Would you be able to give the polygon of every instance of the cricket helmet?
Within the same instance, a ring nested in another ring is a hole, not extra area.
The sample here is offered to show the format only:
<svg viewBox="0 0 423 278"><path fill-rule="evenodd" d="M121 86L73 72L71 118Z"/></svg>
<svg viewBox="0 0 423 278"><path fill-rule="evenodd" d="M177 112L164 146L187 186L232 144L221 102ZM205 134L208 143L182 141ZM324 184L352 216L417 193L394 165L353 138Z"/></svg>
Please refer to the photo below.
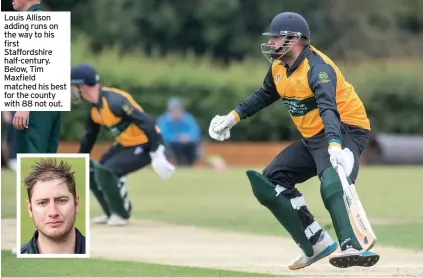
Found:
<svg viewBox="0 0 423 278"><path fill-rule="evenodd" d="M98 83L100 79L98 74L96 70L92 65L88 64L78 64L71 68L71 85L88 85L92 86Z"/></svg>
<svg viewBox="0 0 423 278"><path fill-rule="evenodd" d="M300 38L310 38L310 33L309 26L307 22L304 17L297 13L291 12L284 12L275 16L271 22L269 30L261 35L275 37L281 37L281 42L279 45L266 43L261 43L261 49L266 58L271 62L275 59L279 59L288 52L295 43L297 43ZM293 41L292 38L297 38L297 40Z"/></svg>
<svg viewBox="0 0 423 278"><path fill-rule="evenodd" d="M98 83L100 79L98 74L96 70L92 65L88 64L78 64L71 68L71 75L72 95L72 99L71 97L73 103L79 103L82 99L82 89L80 85L84 85L93 86Z"/></svg>

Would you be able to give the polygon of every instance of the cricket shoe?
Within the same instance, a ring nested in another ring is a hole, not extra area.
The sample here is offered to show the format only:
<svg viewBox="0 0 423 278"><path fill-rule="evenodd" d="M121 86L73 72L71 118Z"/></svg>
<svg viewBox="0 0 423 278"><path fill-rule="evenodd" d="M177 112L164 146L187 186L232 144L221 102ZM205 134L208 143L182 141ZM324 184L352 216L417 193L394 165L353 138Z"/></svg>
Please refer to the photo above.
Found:
<svg viewBox="0 0 423 278"><path fill-rule="evenodd" d="M334 252L337 248L337 244L330 236L327 232L323 231L320 236L318 241L313 246L314 256L308 257L302 250L302 254L292 261L287 267L291 270L297 270L308 266L324 258Z"/></svg>
<svg viewBox="0 0 423 278"><path fill-rule="evenodd" d="M110 218L106 215L103 215L96 217L93 219L93 223L98 224L107 224L107 223L109 219Z"/></svg>
<svg viewBox="0 0 423 278"><path fill-rule="evenodd" d="M107 225L112 226L124 226L128 224L129 224L129 219L125 219L120 216L116 214L112 213L107 222Z"/></svg>
<svg viewBox="0 0 423 278"><path fill-rule="evenodd" d="M334 266L340 268L346 268L354 266L369 267L374 266L379 260L380 256L372 250L364 251L359 251L353 248L348 249L340 252L335 253L329 257L329 263Z"/></svg>

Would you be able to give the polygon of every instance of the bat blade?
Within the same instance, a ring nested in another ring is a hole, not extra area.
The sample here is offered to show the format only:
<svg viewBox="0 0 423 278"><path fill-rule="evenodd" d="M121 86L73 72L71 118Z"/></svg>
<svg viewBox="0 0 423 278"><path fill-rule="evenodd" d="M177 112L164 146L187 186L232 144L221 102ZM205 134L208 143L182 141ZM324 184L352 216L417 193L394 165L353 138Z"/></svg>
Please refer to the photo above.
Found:
<svg viewBox="0 0 423 278"><path fill-rule="evenodd" d="M371 226L365 211L360 200L354 184L349 184L344 171L342 167L338 166L338 173L342 183L344 194L344 200L348 214L351 225L353 229L355 235L360 243L362 249L366 251L372 248L376 242L376 237L374 232Z"/></svg>

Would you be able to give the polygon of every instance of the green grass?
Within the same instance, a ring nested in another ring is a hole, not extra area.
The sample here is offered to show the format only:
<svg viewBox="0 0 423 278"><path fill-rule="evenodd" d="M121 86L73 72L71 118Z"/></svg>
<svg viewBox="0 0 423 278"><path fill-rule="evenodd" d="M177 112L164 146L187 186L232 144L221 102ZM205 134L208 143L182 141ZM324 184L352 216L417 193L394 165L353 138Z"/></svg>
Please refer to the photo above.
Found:
<svg viewBox="0 0 423 278"><path fill-rule="evenodd" d="M76 191L80 198L80 210L79 210L75 225L80 231L84 236L86 233L86 221L85 212L86 208L85 199L86 194L85 181L85 158L62 158L62 160L68 163L72 168L75 173ZM21 243L29 241L33 235L35 228L32 219L31 219L27 210L26 201L28 198L27 192L25 186L23 182L25 178L29 173L31 169L35 162L41 158L22 158L21 163L21 200L20 204L21 210ZM8 176L7 184L10 184L12 182ZM9 197L13 200L12 196ZM9 211L9 207L7 210Z"/></svg>
<svg viewBox="0 0 423 278"><path fill-rule="evenodd" d="M271 275L265 274L250 273L211 269L204 268L186 267L123 261L92 259L18 259L9 251L2 251L2 277L64 277L178 277L250 277L254 276L259 277L272 277Z"/></svg>
<svg viewBox="0 0 423 278"><path fill-rule="evenodd" d="M234 169L222 171L214 171L207 169L178 169L171 181L161 181L151 169L145 169L128 177L129 195L132 201L134 218L161 221L184 225L191 225L263 235L276 235L287 236L287 234L269 212L256 201L253 195L244 169ZM423 249L423 212L421 202L423 191L419 178L421 174L421 167L366 167L362 166L357 185L357 190L378 237L378 245L418 249ZM64 269L74 276L79 276L79 274L71 273L72 269L83 267L93 272L89 276L94 276L107 268L107 276L119 275L124 276L207 276L232 275L218 270L205 270L205 272L184 268L136 263L131 273L125 272L125 266L134 263L122 262L111 264L92 259L85 261L62 261L56 269ZM329 216L321 200L318 181L314 179L297 186L305 197L309 208L320 223L330 229L330 233L334 235ZM15 218L15 176L12 172L4 171L2 177L2 217ZM12 270L19 275L26 275L25 271L27 264L32 264L31 259L27 262L5 257L2 270L10 277ZM55 275L46 260L39 264L44 265L43 272L34 272L35 276L47 275ZM91 216L100 214L99 206L91 195ZM113 265L113 269L109 269L109 265Z"/></svg>
<svg viewBox="0 0 423 278"><path fill-rule="evenodd" d="M185 225L196 225L205 227L267 235L287 235L270 213L256 201L251 192L250 186L244 170L236 169L218 172L206 169L178 169L171 181L162 181L148 168L128 177L129 195L133 204L133 213L135 218L162 221ZM418 178L421 174L421 167L362 167L357 184L357 189L364 206L370 219L374 219L373 225L378 237L378 244L383 245L419 249L423 249L423 210L412 209L422 207L421 198L423 190ZM322 225L331 227L329 214L322 203L317 178L297 186L305 197L309 208ZM5 172L2 178L4 182L2 188L2 217L15 217L15 212L13 176L10 172ZM91 195L91 216L100 213L99 206Z"/></svg>

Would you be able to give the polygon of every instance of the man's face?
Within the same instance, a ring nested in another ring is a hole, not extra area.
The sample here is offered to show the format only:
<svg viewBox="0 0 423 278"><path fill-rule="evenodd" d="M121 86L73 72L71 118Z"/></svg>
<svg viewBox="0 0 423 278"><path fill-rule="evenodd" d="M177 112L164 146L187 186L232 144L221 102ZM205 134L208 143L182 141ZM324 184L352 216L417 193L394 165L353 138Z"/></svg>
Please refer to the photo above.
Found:
<svg viewBox="0 0 423 278"><path fill-rule="evenodd" d="M38 231L47 237L54 239L60 239L66 236L74 226L76 215L79 209L79 197L75 200L72 195L67 186L62 180L55 179L53 180L42 182L37 182L34 186L32 192L31 202L27 202L28 211Z"/></svg>
<svg viewBox="0 0 423 278"><path fill-rule="evenodd" d="M73 85L71 86L72 94L72 101L77 102L82 100L86 101L90 99L90 91L89 86L84 84L79 84L81 85Z"/></svg>
<svg viewBox="0 0 423 278"><path fill-rule="evenodd" d="M273 51L276 51L277 49L277 53L281 55L275 55L278 57L273 57L279 59L283 57L285 58L290 55L289 54L290 50L292 46L289 39L288 40L286 36L273 36L269 39L268 43L271 47Z"/></svg>
<svg viewBox="0 0 423 278"><path fill-rule="evenodd" d="M182 115L182 109L178 108L173 108L169 110L170 113L173 119L174 118L176 120L177 120L181 119Z"/></svg>
<svg viewBox="0 0 423 278"><path fill-rule="evenodd" d="M13 0L12 3L14 9L17 10L22 11L27 3L29 1L27 0Z"/></svg>
<svg viewBox="0 0 423 278"><path fill-rule="evenodd" d="M71 86L72 94L72 99L73 101L77 101L81 100L82 96L82 94L83 88L82 90L83 85L73 85Z"/></svg>

